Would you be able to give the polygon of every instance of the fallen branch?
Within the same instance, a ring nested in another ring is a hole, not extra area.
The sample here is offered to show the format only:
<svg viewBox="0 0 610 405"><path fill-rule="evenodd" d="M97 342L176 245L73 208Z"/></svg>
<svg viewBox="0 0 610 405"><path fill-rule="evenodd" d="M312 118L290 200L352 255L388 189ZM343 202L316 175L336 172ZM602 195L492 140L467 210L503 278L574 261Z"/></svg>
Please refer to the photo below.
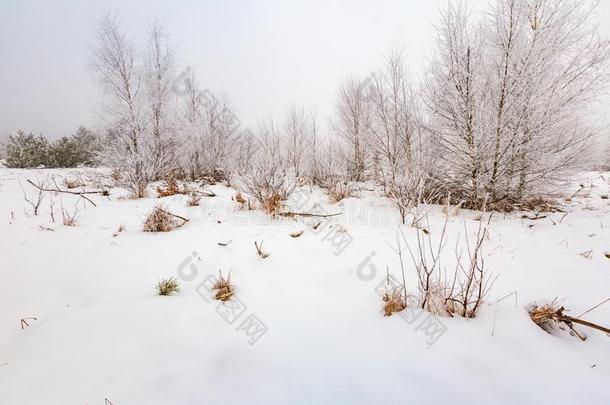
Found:
<svg viewBox="0 0 610 405"><path fill-rule="evenodd" d="M610 335L610 329L579 318L566 315L562 312L566 309L562 306L555 306L555 299L552 303L541 307L534 305L528 310L531 320L546 331L549 332L552 325L564 324L576 335L583 341L587 338L574 329L574 324L578 324L584 326L601 331ZM599 305L585 312L585 314L600 305Z"/></svg>
<svg viewBox="0 0 610 405"><path fill-rule="evenodd" d="M171 216L179 219L183 221L183 224L179 225L180 226L184 225L185 223L189 222L189 219L183 217L176 214L174 214L161 208L159 208L159 210Z"/></svg>
<svg viewBox="0 0 610 405"><path fill-rule="evenodd" d="M605 333L610 334L610 329L581 319L568 316L561 313L563 310L563 306L558 312L557 319L558 321L566 323L569 327L571 323L575 323L595 329L599 330Z"/></svg>
<svg viewBox="0 0 610 405"><path fill-rule="evenodd" d="M304 213L294 212L282 212L284 213L279 213L280 216L288 217L292 218L296 216L307 217L327 218L336 216L341 215L343 213L325 214Z"/></svg>
<svg viewBox="0 0 610 405"><path fill-rule="evenodd" d="M106 190L84 191L80 191L63 190L58 187L55 182L55 188L46 188L42 186L38 185L29 179L26 181L39 190L45 192L55 192L68 194L77 195L83 198L92 204L93 206L97 206L91 199L86 196L89 195L96 194L103 195L108 195L108 192Z"/></svg>

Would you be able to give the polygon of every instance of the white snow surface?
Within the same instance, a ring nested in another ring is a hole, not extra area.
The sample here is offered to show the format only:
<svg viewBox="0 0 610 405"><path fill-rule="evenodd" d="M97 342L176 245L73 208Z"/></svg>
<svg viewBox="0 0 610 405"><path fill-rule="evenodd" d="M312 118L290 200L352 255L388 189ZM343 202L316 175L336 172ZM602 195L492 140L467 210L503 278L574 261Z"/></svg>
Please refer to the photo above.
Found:
<svg viewBox="0 0 610 405"><path fill-rule="evenodd" d="M110 197L91 195L97 208L73 195L47 193L38 216L32 216L22 194L35 197L35 189L26 181L69 177L108 174L106 170L0 170L0 403L7 405L44 404L115 404L372 404L441 403L492 404L533 403L571 404L584 401L593 404L610 404L610 337L592 329L576 326L588 338L584 342L562 330L548 335L528 318L527 306L535 301L547 302L557 298L575 317L610 296L610 236L610 200L601 197L610 193L610 173L583 172L561 191L568 197L583 184L587 189L564 204L568 214L552 213L537 221L522 218L523 213L494 214L484 248L485 267L498 278L475 319L432 317L422 312L412 323L400 316L383 317L381 298L375 290L389 272L400 277L399 261L393 250L399 228L411 242L416 240L415 228L400 223L390 201L369 190L334 205L320 188L303 187L288 200L286 209L334 213L333 226L317 233L311 228L316 219L269 218L258 211L243 211L231 199L236 190L221 185L209 186L218 196L203 198L201 207L186 207L187 196L133 200L124 189L112 188ZM205 299L197 290L203 281L220 270L230 274L244 312L230 324L218 313L228 309ZM180 229L165 233L143 233L143 218L160 202L171 212L192 219ZM477 230L476 212L463 210L449 218L448 241L443 252L450 272L458 232ZM178 277L181 264L182 272L196 272L192 281L181 280L181 292L172 296L156 296L155 285L161 278ZM267 329L255 342L239 325L254 314ZM439 235L445 216L439 207L430 207L429 228L432 236ZM592 322L610 326L609 302L583 317ZM325 235L334 228L353 240L341 253ZM61 224L61 205L71 213L78 204L76 228ZM447 330L441 335L430 336L420 322L430 318ZM413 266L407 261L407 284L410 294L417 290ZM256 255L254 241L261 241L270 256L264 260ZM367 282L357 275L358 266L374 272L375 278ZM55 203L55 223L48 212L51 200ZM288 234L303 230L303 236L294 239ZM122 223L127 230L113 236ZM580 254L592 250L590 260Z"/></svg>

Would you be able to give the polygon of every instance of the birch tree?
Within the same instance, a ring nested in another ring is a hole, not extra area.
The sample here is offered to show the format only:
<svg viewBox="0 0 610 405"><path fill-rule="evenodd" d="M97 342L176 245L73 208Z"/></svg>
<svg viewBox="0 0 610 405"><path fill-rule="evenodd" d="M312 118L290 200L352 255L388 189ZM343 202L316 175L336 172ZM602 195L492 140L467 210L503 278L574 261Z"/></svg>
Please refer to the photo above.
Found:
<svg viewBox="0 0 610 405"><path fill-rule="evenodd" d="M339 91L339 96L334 127L335 131L345 144L345 154L344 159L349 180L357 181L361 181L365 179L366 161L367 158L366 147L369 140L369 126L370 112L365 93L361 85L361 81L351 78L347 78L341 83Z"/></svg>

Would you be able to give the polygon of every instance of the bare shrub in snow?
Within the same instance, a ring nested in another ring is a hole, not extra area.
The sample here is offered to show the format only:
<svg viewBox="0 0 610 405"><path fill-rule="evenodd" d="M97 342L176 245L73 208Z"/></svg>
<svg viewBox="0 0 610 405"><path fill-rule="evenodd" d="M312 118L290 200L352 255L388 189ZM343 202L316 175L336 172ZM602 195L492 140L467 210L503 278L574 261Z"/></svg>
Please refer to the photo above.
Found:
<svg viewBox="0 0 610 405"><path fill-rule="evenodd" d="M250 167L247 172L243 177L241 187L245 193L256 199L264 210L270 214L276 215L281 207L281 201L287 199L294 189L294 181L288 177L286 160L282 154L279 134L273 123L273 122L261 124L260 128L259 147Z"/></svg>
<svg viewBox="0 0 610 405"><path fill-rule="evenodd" d="M408 253L418 278L418 290L419 304L421 308L437 315L458 315L471 318L475 316L493 283L485 267L482 250L484 241L487 234L487 225L483 225L483 221L479 221L479 226L473 242L469 239L466 224L464 224L464 236L466 244L467 258L463 258L462 251L458 250L460 234L458 234L455 255L456 267L452 278L448 277L443 262L443 252L446 242L448 220L449 216L445 216L444 224L438 238L434 238L429 230L429 224L424 228L416 227L416 240L414 244L409 242L405 234L401 232L401 238L397 239L397 251L403 271L407 268L405 262L405 251Z"/></svg>
<svg viewBox="0 0 610 405"><path fill-rule="evenodd" d="M29 204L31 211L31 215L38 216L39 210L45 195L43 189L47 187L46 182L41 183L41 187L38 187L36 193L33 198L27 194L23 188L20 181L19 183L23 194L24 201ZM24 208L26 215L30 215L25 209Z"/></svg>
<svg viewBox="0 0 610 405"><path fill-rule="evenodd" d="M487 231L487 227L483 225L483 221L479 221L479 226L473 242L469 239L467 230L465 225L464 232L467 252L468 256L464 265L461 252L456 252L457 258L457 263L453 281L447 300L448 305L451 313L455 312L464 317L472 318L476 316L477 311L484 300L493 282L486 271L483 256L483 242L486 236Z"/></svg>
<svg viewBox="0 0 610 405"><path fill-rule="evenodd" d="M158 295L167 296L171 295L180 291L179 284L179 280L173 277L168 278L160 280L156 287Z"/></svg>
<svg viewBox="0 0 610 405"><path fill-rule="evenodd" d="M230 271L226 278L222 275L222 271L219 271L219 276L213 287L214 290L216 290L215 299L220 301L225 302L231 299L234 294L234 290L235 290L234 286L231 282L231 276Z"/></svg>

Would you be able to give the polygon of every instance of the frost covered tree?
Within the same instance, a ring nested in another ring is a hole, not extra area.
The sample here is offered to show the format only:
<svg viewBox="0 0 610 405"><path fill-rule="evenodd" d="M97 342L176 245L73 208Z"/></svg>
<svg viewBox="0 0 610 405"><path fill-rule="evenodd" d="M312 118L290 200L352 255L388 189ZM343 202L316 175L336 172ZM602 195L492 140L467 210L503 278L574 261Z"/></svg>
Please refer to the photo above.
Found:
<svg viewBox="0 0 610 405"><path fill-rule="evenodd" d="M369 132L370 111L366 92L361 81L354 78L348 78L342 81L339 90L339 95L334 126L334 131L344 143L344 158L348 179L355 181L365 181L367 165L367 145L370 141Z"/></svg>
<svg viewBox="0 0 610 405"><path fill-rule="evenodd" d="M484 160L487 141L486 100L488 93L488 83L484 66L483 33L481 27L470 22L468 13L462 4L456 5L449 3L448 8L442 13L441 22L437 28L437 40L434 58L425 78L424 102L427 108L429 127L439 154L443 159L442 171L451 187L456 193L455 197L464 199L474 206L480 199L482 192L482 182L481 178L484 174Z"/></svg>
<svg viewBox="0 0 610 405"><path fill-rule="evenodd" d="M307 128L304 109L292 106L287 114L284 126L284 135L287 152L287 158L290 164L294 176L298 178L302 173L303 162L305 155L307 137L306 132Z"/></svg>
<svg viewBox="0 0 610 405"><path fill-rule="evenodd" d="M294 188L294 180L289 174L290 164L284 152L285 148L282 145L281 131L272 120L261 122L254 142L256 146L251 162L241 182L240 187L244 192L258 201L265 211L271 214L276 214L280 207L281 201L287 199Z"/></svg>
<svg viewBox="0 0 610 405"><path fill-rule="evenodd" d="M233 168L228 167L238 159L239 122L234 113L229 100L227 96L218 96L207 90L201 90L194 72L190 71L184 79L183 107L184 113L184 147L186 159L183 164L188 170L189 176L194 180L207 176L219 171L226 171Z"/></svg>
<svg viewBox="0 0 610 405"><path fill-rule="evenodd" d="M462 3L448 5L437 28L438 34L435 57L427 72L424 99L428 128L442 158L441 175L453 197L473 207L480 207L484 202L518 204L540 186L560 180L581 161L589 143L597 128L587 123L588 108L600 93L607 81L610 50L608 41L600 37L595 22L595 9L599 2L586 0L496 0L490 12L483 18L475 20Z"/></svg>
<svg viewBox="0 0 610 405"><path fill-rule="evenodd" d="M93 46L91 64L97 74L105 96L105 100L102 118L107 126L108 136L107 147L103 154L105 162L118 170L120 184L132 191L137 198L145 196L147 186L150 182L163 177L175 168L174 155L175 138L169 92L174 62L172 49L161 25L156 23L149 29L144 50L139 51L134 41L130 39L116 16L105 14L98 22L96 29L96 40Z"/></svg>
<svg viewBox="0 0 610 405"><path fill-rule="evenodd" d="M385 59L383 68L372 76L367 89L371 113L369 123L369 130L372 135L373 147L377 157L378 170L381 174L383 186L387 186L401 176L407 175L414 158L413 154L414 140L419 125L413 98L412 89L403 59L402 52L398 50L391 50Z"/></svg>

